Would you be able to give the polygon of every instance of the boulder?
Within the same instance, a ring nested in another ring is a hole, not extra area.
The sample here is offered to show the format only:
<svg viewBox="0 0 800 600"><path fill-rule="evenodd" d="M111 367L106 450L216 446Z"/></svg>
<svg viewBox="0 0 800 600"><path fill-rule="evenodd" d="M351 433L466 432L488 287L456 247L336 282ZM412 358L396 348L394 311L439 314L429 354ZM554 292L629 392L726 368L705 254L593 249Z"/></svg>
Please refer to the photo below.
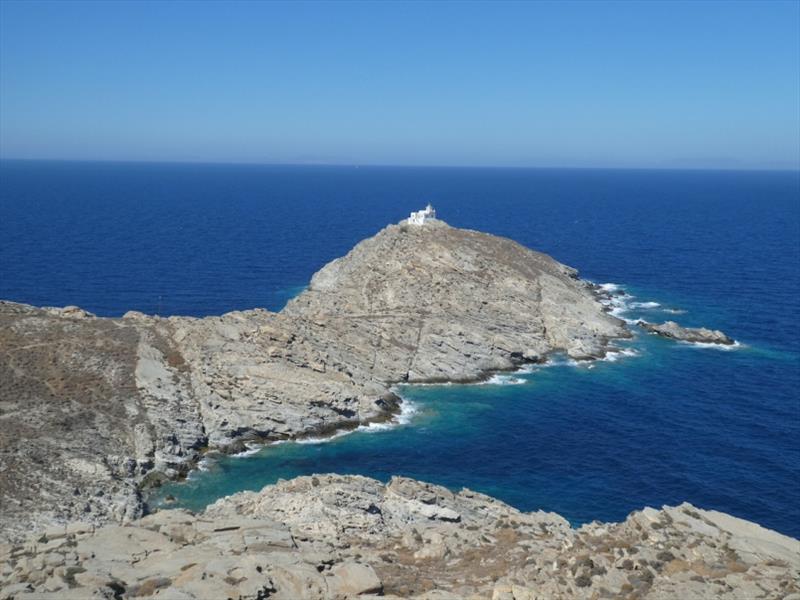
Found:
<svg viewBox="0 0 800 600"><path fill-rule="evenodd" d="M332 567L328 587L334 597L346 597L364 594L379 594L383 587L380 580L371 566L354 562L349 562Z"/></svg>

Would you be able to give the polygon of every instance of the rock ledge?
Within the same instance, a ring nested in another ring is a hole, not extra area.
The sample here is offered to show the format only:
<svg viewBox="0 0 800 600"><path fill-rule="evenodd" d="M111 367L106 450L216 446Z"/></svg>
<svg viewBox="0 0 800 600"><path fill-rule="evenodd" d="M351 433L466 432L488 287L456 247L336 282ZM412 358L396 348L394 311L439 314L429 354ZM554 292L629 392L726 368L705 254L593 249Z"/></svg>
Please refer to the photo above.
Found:
<svg viewBox="0 0 800 600"><path fill-rule="evenodd" d="M484 598L503 600L618 598L776 598L793 599L799 590L800 542L722 513L698 509L689 504L633 512L623 523L592 523L575 530L560 516L542 512L524 513L492 498L467 490L454 493L442 487L397 477L386 484L360 476L319 475L283 481L256 492L244 492L219 501L197 516L181 510L160 511L123 527L110 525L100 528L79 524L47 530L22 544L0 546L0 598L121 598L151 596L173 599L240 598L327 599L375 596L427 599Z"/></svg>

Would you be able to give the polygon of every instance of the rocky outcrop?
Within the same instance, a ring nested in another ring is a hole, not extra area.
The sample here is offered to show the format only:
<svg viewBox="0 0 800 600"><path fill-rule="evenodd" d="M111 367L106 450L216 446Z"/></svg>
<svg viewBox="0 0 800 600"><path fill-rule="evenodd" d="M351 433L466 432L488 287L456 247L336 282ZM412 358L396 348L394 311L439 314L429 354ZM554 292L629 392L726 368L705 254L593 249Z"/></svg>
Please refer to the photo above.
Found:
<svg viewBox="0 0 800 600"><path fill-rule="evenodd" d="M78 523L41 532L19 545L0 545L0 598L123 598L154 596L173 599L218 598L332 599L376 596L426 599L485 598L500 600L619 598L718 598L727 599L776 598L795 599L800 591L800 542L734 517L685 505L633 512L623 523L592 523L575 530L560 516L545 512L522 513L499 501L465 489L458 492L404 478L394 478L387 484L359 476L320 475L295 479L220 500L198 516L179 510L161 511L123 527L111 525L100 528Z"/></svg>
<svg viewBox="0 0 800 600"><path fill-rule="evenodd" d="M681 341L696 343L704 343L726 345L733 345L735 341L719 330L712 330L705 328L691 328L683 327L673 321L667 321L662 324L655 324L640 320L637 324L648 332L664 337Z"/></svg>
<svg viewBox="0 0 800 600"><path fill-rule="evenodd" d="M94 523L125 522L142 514L140 487L188 472L207 448L236 452L249 443L319 435L368 422L390 419L398 412L399 398L390 390L396 382L473 381L493 372L543 360L554 351L582 360L604 356L609 340L630 335L623 322L608 314L595 288L578 278L575 270L507 239L455 228L435 219L422 226L391 225L317 272L308 289L279 313L256 309L200 319L185 317L160 318L130 311L121 319L99 318L74 306L56 310L0 301L0 529L3 538L14 538L34 528L81 519Z"/></svg>
<svg viewBox="0 0 800 600"><path fill-rule="evenodd" d="M349 254L328 264L313 277L308 290L290 302L283 312L323 326L313 333L335 346L337 337L348 346L348 355L370 366L370 371L383 380L412 382L474 380L489 371L509 369L559 350L577 359L603 357L609 339L629 336L623 322L606 313L592 285L578 279L576 271L541 253L535 252L507 239L450 227L441 221L433 221L423 226L393 225L357 245Z"/></svg>

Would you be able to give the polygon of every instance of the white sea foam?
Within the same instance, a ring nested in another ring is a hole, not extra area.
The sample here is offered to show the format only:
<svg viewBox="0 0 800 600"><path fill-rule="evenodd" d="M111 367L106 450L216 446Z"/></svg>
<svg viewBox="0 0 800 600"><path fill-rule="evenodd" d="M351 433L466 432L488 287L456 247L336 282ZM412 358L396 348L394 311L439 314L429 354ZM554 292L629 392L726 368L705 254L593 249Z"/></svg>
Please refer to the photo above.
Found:
<svg viewBox="0 0 800 600"><path fill-rule="evenodd" d="M418 406L413 402L407 399L402 400L400 413L394 419L398 425L405 425L410 423L415 415L418 413Z"/></svg>
<svg viewBox="0 0 800 600"><path fill-rule="evenodd" d="M237 458L246 457L254 454L259 452L263 445L259 444L246 444L246 450L231 455L232 457Z"/></svg>
<svg viewBox="0 0 800 600"><path fill-rule="evenodd" d="M663 308L662 310L667 313L674 314L685 314L687 311L683 309L671 308Z"/></svg>
<svg viewBox="0 0 800 600"><path fill-rule="evenodd" d="M354 429L346 430L340 430L329 436L323 437L311 437L295 440L299 444L322 444L355 432L374 433L389 430L400 426L409 424L414 416L418 411L416 404L409 400L403 399L400 408L400 413L396 415L389 421L378 423L369 423L360 425Z"/></svg>
<svg viewBox="0 0 800 600"><path fill-rule="evenodd" d="M321 437L310 437L294 440L298 444L318 444L327 443L333 440L344 436L354 432L356 429L350 430L341 430L334 433L329 436Z"/></svg>
<svg viewBox="0 0 800 600"><path fill-rule="evenodd" d="M395 428L399 423L387 422L382 423L369 423L358 426L357 431L368 433L378 432L385 431Z"/></svg>
<svg viewBox="0 0 800 600"><path fill-rule="evenodd" d="M554 356L549 356L545 363L540 363L525 365L520 368L518 372L527 373L534 373L539 370L553 367L564 366L577 367L588 363L588 361L578 361L563 355L556 355Z"/></svg>
<svg viewBox="0 0 800 600"><path fill-rule="evenodd" d="M610 293L618 291L622 289L620 285L615 283L603 283L599 284L599 288L605 291Z"/></svg>
<svg viewBox="0 0 800 600"><path fill-rule="evenodd" d="M197 464L195 469L193 469L187 474L186 479L189 480L193 480L200 476L200 472L205 472L211 470L212 459L207 457L203 457Z"/></svg>
<svg viewBox="0 0 800 600"><path fill-rule="evenodd" d="M552 356L544 363L526 365L520 368L519 372L526 373L533 373L541 369L562 366L585 368L594 368L598 362L615 362L623 358L639 356L640 352L632 348L619 348L612 346L603 358L588 360L576 360L562 354Z"/></svg>
<svg viewBox="0 0 800 600"><path fill-rule="evenodd" d="M660 303L652 301L646 301L644 302L636 302L630 303L630 307L633 308L651 309L661 307Z"/></svg>
<svg viewBox="0 0 800 600"><path fill-rule="evenodd" d="M404 399L402 400L400 413L394 417L391 421L380 423L370 423L359 426L356 431L371 432L385 431L400 426L409 424L418 411L417 405L410 400Z"/></svg>
<svg viewBox="0 0 800 600"><path fill-rule="evenodd" d="M710 349L724 351L734 351L745 346L736 340L733 344L722 344L703 342L694 342L679 340L679 344L688 347L703 349Z"/></svg>
<svg viewBox="0 0 800 600"><path fill-rule="evenodd" d="M615 306L608 312L613 316L624 321L630 325L634 325L638 322L638 318L630 318L625 315L629 313L630 309L626 304L622 306Z"/></svg>
<svg viewBox="0 0 800 600"><path fill-rule="evenodd" d="M626 293L620 294L615 294L614 292L622 291L622 287L618 284L614 283L603 283L598 286L610 295L606 297L601 297L599 302L609 308L609 314L622 320L630 324L635 324L637 319L630 319L625 315L637 304L642 305L647 303L632 303L631 301L635 296Z"/></svg>
<svg viewBox="0 0 800 600"><path fill-rule="evenodd" d="M623 358L630 357L638 356L639 352L631 348L625 348L607 352L607 354L601 359L597 359L600 361L611 362L615 362Z"/></svg>
<svg viewBox="0 0 800 600"><path fill-rule="evenodd" d="M511 375L496 374L492 376L492 377L485 381L481 382L482 385L514 385L525 384L527 380L519 377L515 377Z"/></svg>

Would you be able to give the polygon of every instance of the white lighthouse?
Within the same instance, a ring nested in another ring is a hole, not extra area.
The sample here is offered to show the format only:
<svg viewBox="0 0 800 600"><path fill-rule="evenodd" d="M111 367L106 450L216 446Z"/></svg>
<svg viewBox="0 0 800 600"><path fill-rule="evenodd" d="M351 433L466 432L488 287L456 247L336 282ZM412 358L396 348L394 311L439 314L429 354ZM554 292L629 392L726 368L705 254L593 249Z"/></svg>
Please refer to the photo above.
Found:
<svg viewBox="0 0 800 600"><path fill-rule="evenodd" d="M425 209L419 211L411 212L409 218L407 219L407 223L413 225L424 225L427 220L436 220L436 211L429 202Z"/></svg>

